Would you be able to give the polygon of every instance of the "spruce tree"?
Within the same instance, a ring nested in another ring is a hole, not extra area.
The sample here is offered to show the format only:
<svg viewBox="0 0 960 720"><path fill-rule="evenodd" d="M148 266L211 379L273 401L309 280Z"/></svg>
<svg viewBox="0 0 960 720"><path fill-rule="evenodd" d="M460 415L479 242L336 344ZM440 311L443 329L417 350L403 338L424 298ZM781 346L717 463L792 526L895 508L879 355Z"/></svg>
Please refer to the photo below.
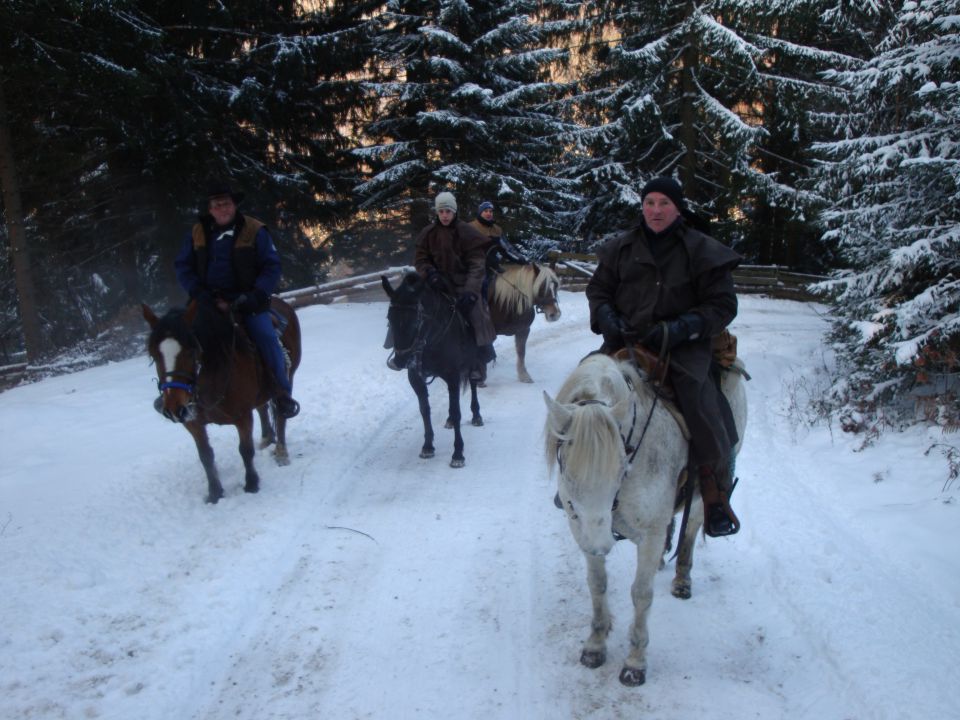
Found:
<svg viewBox="0 0 960 720"><path fill-rule="evenodd" d="M527 1L392 0L378 20L376 45L381 80L370 87L379 104L375 117L365 129L367 144L356 152L369 167L369 178L357 188L365 209L401 217L408 237L428 222L433 197L439 190L452 190L457 197L461 217L471 220L480 200L494 201L506 232L515 239L542 245L569 235L565 214L578 200L569 183L554 177L554 168L564 150L556 138L567 128L554 104L568 90L564 84L551 79L551 71L566 59L567 50L550 48L550 37L563 28L562 22L538 23L532 15L542 4Z"/></svg>
<svg viewBox="0 0 960 720"><path fill-rule="evenodd" d="M819 176L819 191L836 202L823 216L827 238L834 243L852 268L828 285L837 295L837 319L832 329L841 373L832 389L832 403L842 410L849 429L876 427L881 418L896 423L923 417L954 426L957 422L956 378L960 365L960 200L960 25L960 0L924 0L905 4L874 56L860 68L831 76L848 93L849 103L833 120L844 136L817 148L825 160Z"/></svg>
<svg viewBox="0 0 960 720"><path fill-rule="evenodd" d="M811 23L810 1L725 0L665 2L614 2L590 3L591 32L586 45L591 51L595 70L586 80L582 114L586 126L576 139L584 149L568 172L580 177L591 200L578 219L585 232L606 232L639 219L639 189L649 177L671 174L681 181L693 207L713 220L712 233L756 258L803 263L802 245L817 237L806 220L815 197L800 188L809 160L804 154L809 137L803 119L806 105L819 88L818 73L834 64L847 62L846 56L829 49L830 38L818 33L797 33ZM777 227L784 237L771 237Z"/></svg>

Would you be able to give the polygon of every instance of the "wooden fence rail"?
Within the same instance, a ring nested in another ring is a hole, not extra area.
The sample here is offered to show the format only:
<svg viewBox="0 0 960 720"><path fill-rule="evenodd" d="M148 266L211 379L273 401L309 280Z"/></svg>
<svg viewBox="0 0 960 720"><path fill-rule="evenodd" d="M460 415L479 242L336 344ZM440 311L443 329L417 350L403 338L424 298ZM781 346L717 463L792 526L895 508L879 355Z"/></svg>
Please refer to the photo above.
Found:
<svg viewBox="0 0 960 720"><path fill-rule="evenodd" d="M281 293L280 297L296 308L317 304L326 304L348 300L362 301L387 299L381 288L381 276L387 276L394 285L402 278L403 274L414 269L409 266L388 267L380 272L366 273ZM823 299L806 290L809 284L825 279L821 276L798 273L776 266L742 265L733 274L738 293L766 294L776 298L813 301ZM596 256L591 254L565 253L549 253L547 260L560 277L562 288L569 291L583 291L597 264ZM23 380L44 375L52 366L31 366L24 362L15 362L0 367L0 390ZM70 363L62 363L57 366L69 371Z"/></svg>
<svg viewBox="0 0 960 720"><path fill-rule="evenodd" d="M765 294L775 298L808 301L815 301L824 299L807 290L809 285L826 279L825 276L797 273L779 266L741 265L733 273L737 293L750 294ZM596 256L590 254L553 252L548 255L549 261L560 277L562 288L573 291L583 290L597 265Z"/></svg>

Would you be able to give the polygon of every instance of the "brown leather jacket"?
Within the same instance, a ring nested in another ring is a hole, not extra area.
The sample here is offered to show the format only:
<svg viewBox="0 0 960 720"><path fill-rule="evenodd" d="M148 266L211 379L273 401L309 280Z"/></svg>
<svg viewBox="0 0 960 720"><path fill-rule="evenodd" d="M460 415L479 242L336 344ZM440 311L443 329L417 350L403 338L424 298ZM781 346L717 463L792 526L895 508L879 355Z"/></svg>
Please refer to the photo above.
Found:
<svg viewBox="0 0 960 720"><path fill-rule="evenodd" d="M438 222L433 223L422 230L415 241L414 267L422 277L426 278L430 269L435 269L445 275L453 284L457 292L473 292L478 299L471 312L469 319L474 328L477 345L491 344L495 339L496 334L485 303L482 299L482 285L485 273L485 249L488 239L467 223L455 219L448 227Z"/></svg>

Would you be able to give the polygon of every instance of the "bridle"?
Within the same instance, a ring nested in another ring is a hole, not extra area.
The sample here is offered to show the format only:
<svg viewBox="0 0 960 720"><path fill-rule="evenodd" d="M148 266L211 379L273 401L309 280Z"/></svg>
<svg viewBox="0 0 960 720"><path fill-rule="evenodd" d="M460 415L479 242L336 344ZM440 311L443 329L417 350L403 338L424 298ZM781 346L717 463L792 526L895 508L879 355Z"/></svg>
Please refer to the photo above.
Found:
<svg viewBox="0 0 960 720"><path fill-rule="evenodd" d="M388 309L388 320L392 314L416 312L414 323L413 337L409 345L405 347L399 347L395 344L390 357L394 358L397 354L410 355L411 360L405 363L405 367L422 375L422 357L424 349L428 346L435 337L440 337L447 332L455 319L459 317L455 302L443 295L449 301L442 304L447 306L450 312L444 326L438 327L432 323L425 322L427 314L424 308L421 294L416 303L392 303Z"/></svg>
<svg viewBox="0 0 960 720"><path fill-rule="evenodd" d="M193 373L176 370L163 373L163 381L158 376L157 383L158 390L162 395L166 390L177 389L184 390L191 398L190 404L199 406L202 410L206 411L217 407L224 399L230 386L232 371L235 362L238 322L233 318L231 324L232 331L230 343L230 355L226 358L227 375L220 391L213 402L207 403L201 401L199 389L199 380L203 365L202 361L203 349L196 336L190 331Z"/></svg>

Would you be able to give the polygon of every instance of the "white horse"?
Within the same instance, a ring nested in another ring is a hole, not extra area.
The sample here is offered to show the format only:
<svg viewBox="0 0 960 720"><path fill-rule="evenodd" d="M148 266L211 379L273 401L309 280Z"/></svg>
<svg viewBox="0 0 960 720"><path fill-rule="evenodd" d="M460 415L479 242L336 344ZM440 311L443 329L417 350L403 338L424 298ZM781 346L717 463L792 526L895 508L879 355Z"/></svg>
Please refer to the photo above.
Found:
<svg viewBox="0 0 960 720"><path fill-rule="evenodd" d="M677 486L688 460L688 443L677 420L630 362L617 362L604 354L593 354L583 360L564 383L554 401L544 392L548 413L545 430L547 463L551 471L558 466L559 497L567 515L572 534L587 560L587 575L593 610L590 635L582 648L581 663L595 669L606 661L606 639L612 624L606 597L607 580L605 558L615 543L614 532L635 542L637 549L637 571L631 590L635 617L630 632L631 651L618 677L624 685L635 686L645 682L648 635L647 618L653 595L653 578L659 566L669 526L676 510ZM693 548L704 514L698 491L693 498L689 520L679 546L672 592L676 597L689 598ZM725 372L722 383L742 439L746 422L746 393L740 372Z"/></svg>

